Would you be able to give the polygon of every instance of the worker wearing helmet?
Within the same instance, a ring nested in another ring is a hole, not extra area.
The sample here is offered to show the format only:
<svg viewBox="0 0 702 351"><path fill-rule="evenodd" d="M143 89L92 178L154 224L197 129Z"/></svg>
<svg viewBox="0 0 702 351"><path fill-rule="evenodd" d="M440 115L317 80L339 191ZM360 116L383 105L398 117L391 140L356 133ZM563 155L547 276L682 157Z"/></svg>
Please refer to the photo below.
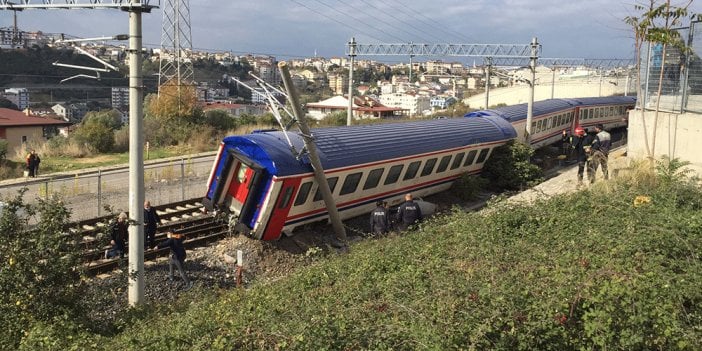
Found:
<svg viewBox="0 0 702 351"><path fill-rule="evenodd" d="M577 126L574 130L574 134L573 139L571 144L573 149L574 154L578 163L578 172L577 176L578 182L578 186L582 185L585 167L588 160L589 153L589 149L592 142L592 138L588 136L587 129Z"/></svg>

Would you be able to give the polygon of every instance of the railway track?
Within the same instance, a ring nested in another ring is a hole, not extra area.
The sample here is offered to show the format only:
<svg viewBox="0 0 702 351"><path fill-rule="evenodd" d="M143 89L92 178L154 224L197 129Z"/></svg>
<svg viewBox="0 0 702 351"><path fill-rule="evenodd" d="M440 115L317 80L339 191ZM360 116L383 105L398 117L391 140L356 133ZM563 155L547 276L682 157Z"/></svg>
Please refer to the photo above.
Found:
<svg viewBox="0 0 702 351"><path fill-rule="evenodd" d="M161 219L161 224L158 228L156 236L156 243L165 240L167 231L177 230L187 236L184 245L189 249L207 244L225 237L228 233L227 224L219 221L211 215L203 212L198 198L155 207ZM107 228L116 215L109 215L73 223L72 228L73 235L79 236L83 248L82 261L89 275L95 275L112 271L126 263L126 258L104 259L104 252L110 246L106 244L109 239ZM160 257L169 255L169 248L157 250L149 250L144 253L144 260L153 260Z"/></svg>

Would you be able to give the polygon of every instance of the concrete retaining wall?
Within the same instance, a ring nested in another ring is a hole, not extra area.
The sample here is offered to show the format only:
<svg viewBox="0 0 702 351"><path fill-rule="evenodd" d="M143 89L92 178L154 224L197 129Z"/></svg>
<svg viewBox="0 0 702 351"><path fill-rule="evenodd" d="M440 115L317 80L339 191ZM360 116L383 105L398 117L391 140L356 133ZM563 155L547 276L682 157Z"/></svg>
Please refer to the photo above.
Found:
<svg viewBox="0 0 702 351"><path fill-rule="evenodd" d="M654 153L654 159L660 159L664 154L672 158L678 158L691 163L690 168L695 170L702 177L702 115L689 113L680 114L665 112L659 112L656 128L656 143ZM654 126L655 111L646 111L642 119L641 110L631 110L629 116L628 143L628 158L643 159L647 158L646 135L648 138L648 144L651 149Z"/></svg>

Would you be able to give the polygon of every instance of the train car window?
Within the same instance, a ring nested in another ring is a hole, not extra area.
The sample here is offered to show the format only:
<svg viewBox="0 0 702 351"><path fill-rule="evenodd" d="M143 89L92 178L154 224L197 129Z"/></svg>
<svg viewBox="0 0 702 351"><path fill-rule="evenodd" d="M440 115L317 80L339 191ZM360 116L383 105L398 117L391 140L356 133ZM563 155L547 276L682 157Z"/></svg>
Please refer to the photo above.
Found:
<svg viewBox="0 0 702 351"><path fill-rule="evenodd" d="M281 209L287 208L289 204L292 197L293 192L294 188L293 186L289 186L285 188L283 192L283 196L279 204L278 208Z"/></svg>
<svg viewBox="0 0 702 351"><path fill-rule="evenodd" d="M464 167L473 164L473 162L477 153L477 150L471 150L468 154L466 158L466 160L464 164Z"/></svg>
<svg viewBox="0 0 702 351"><path fill-rule="evenodd" d="M610 106L609 110L609 114L610 116L614 116L615 115L614 106Z"/></svg>
<svg viewBox="0 0 702 351"><path fill-rule="evenodd" d="M535 133L537 133L541 131L543 123L543 120L539 120L537 123L537 127Z"/></svg>
<svg viewBox="0 0 702 351"><path fill-rule="evenodd" d="M404 167L404 165L395 165L390 168L387 176L385 180L384 185L385 185L391 184L397 182L402 171Z"/></svg>
<svg viewBox="0 0 702 351"><path fill-rule="evenodd" d="M451 155L449 155L442 157L442 158L437 169L437 173L439 173L444 172L447 168L451 159Z"/></svg>
<svg viewBox="0 0 702 351"><path fill-rule="evenodd" d="M428 159L424 166L420 175L421 176L426 176L432 173L436 164L437 160L437 158Z"/></svg>
<svg viewBox="0 0 702 351"><path fill-rule="evenodd" d="M556 118L556 126L560 126L561 125L563 120L563 116L562 115L558 115Z"/></svg>
<svg viewBox="0 0 702 351"><path fill-rule="evenodd" d="M536 129L536 122L532 122L531 132L534 133L535 133Z"/></svg>
<svg viewBox="0 0 702 351"><path fill-rule="evenodd" d="M237 174L237 179L238 183L244 183L245 179L246 171L247 171L249 167L246 164L240 163L240 167Z"/></svg>
<svg viewBox="0 0 702 351"><path fill-rule="evenodd" d="M311 180L310 182L303 183L300 187L298 194L294 203L294 206L298 206L304 204L307 200L312 184Z"/></svg>
<svg viewBox="0 0 702 351"><path fill-rule="evenodd" d="M328 178L327 180L331 193L334 193L335 187L338 181L338 177L334 177L332 178ZM318 201L322 199L322 195L319 189L318 188L314 196L313 201Z"/></svg>
<svg viewBox="0 0 702 351"><path fill-rule="evenodd" d="M486 159L490 150L489 148L486 148L481 150L477 160L476 163L483 163Z"/></svg>
<svg viewBox="0 0 702 351"><path fill-rule="evenodd" d="M465 154L466 153L462 152L458 154L457 154L451 166L451 170L458 168L460 166Z"/></svg>
<svg viewBox="0 0 702 351"><path fill-rule="evenodd" d="M410 163L406 172L402 180L406 180L414 178L418 172L421 161L416 161L411 163Z"/></svg>
<svg viewBox="0 0 702 351"><path fill-rule="evenodd" d="M384 169L383 168L380 168L370 171L363 187L364 190L375 188L378 184L381 178L384 171Z"/></svg>
<svg viewBox="0 0 702 351"><path fill-rule="evenodd" d="M344 181L344 182L340 190L340 194L338 195L345 195L354 192L358 186L360 180L363 173L361 172L356 172L358 173L349 174Z"/></svg>

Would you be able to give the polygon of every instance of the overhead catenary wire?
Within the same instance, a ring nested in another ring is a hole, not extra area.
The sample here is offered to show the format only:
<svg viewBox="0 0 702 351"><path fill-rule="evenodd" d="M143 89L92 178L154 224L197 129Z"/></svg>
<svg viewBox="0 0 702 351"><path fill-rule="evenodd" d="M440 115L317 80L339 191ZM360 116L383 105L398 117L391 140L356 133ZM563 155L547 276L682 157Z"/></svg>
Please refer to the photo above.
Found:
<svg viewBox="0 0 702 351"><path fill-rule="evenodd" d="M382 42L384 40L379 39L373 35L363 30L357 28L353 26L338 20L314 9L296 0L289 0L317 14L331 20L348 28L356 32L360 33L369 37L375 40Z"/></svg>
<svg viewBox="0 0 702 351"><path fill-rule="evenodd" d="M313 0L318 3L345 17L349 17L362 24L369 28L373 29L390 37L396 40L402 41L405 40L401 38L389 33L385 33L382 29L375 26L351 14L342 12L334 7L327 4L320 0ZM352 29L357 30L357 25L356 27L352 27Z"/></svg>
<svg viewBox="0 0 702 351"><path fill-rule="evenodd" d="M439 42L445 40L438 36L426 31L424 31L413 24L393 15L369 2L366 0L359 0L367 5L380 11L389 18L393 18L398 21L415 30L420 33L427 34ZM426 40L420 36L419 38L430 43L433 40ZM338 0L336 1L342 1Z"/></svg>
<svg viewBox="0 0 702 351"><path fill-rule="evenodd" d="M428 26L439 30L462 40L466 40L468 42L474 42L475 40L460 33L452 30L447 30L432 23L437 21L430 18L424 14L414 9L408 5L403 4L396 0L389 0L384 3L388 6L391 2L398 4L400 7L392 7L395 9L410 16L410 17L428 25ZM413 12L414 14L407 13L404 9L406 8ZM429 21L428 22L423 20L423 18Z"/></svg>
<svg viewBox="0 0 702 351"><path fill-rule="evenodd" d="M383 23L387 24L391 23L387 20L389 14L385 13L385 17L381 17L375 14L374 11L368 11L364 9L356 7L350 2L345 1L341 0L335 0L341 4L342 6L346 6L354 10L359 13L363 13L368 16L378 20L379 23ZM415 30L420 34L418 35L402 28L403 27L390 26L390 28L403 32L411 36L409 38L415 37L424 41L431 42L422 34L427 34L408 23L400 19L396 19L405 24L409 27ZM373 5L364 1L365 4L376 9L380 11L384 11ZM405 42L409 40L403 40Z"/></svg>

